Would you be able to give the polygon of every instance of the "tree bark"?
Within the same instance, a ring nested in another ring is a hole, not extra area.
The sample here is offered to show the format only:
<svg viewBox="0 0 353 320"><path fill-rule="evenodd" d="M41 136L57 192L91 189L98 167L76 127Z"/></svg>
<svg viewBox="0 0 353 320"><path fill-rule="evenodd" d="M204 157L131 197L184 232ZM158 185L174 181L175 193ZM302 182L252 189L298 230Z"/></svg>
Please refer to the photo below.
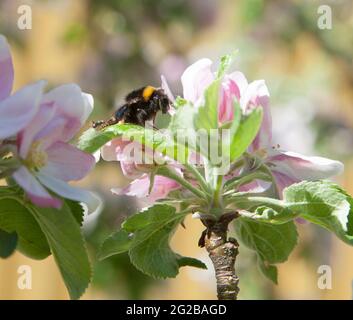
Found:
<svg viewBox="0 0 353 320"><path fill-rule="evenodd" d="M217 284L217 295L219 300L236 300L239 292L239 286L238 288L239 279L235 272L235 263L238 252L238 244L235 238L231 238L227 239L228 225L232 220L238 216L236 212L232 214L224 215L217 221L204 220L202 221L207 228L204 232L200 240L199 244L202 248L204 246L208 252L214 267Z"/></svg>

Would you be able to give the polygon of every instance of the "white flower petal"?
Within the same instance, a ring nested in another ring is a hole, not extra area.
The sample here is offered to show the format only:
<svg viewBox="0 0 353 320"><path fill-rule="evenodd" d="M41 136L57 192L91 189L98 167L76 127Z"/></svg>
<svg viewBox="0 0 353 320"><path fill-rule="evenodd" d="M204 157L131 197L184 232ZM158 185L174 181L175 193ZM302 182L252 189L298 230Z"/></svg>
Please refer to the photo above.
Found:
<svg viewBox="0 0 353 320"><path fill-rule="evenodd" d="M102 209L102 201L100 197L96 194L90 191L75 187L71 186L67 183L61 180L57 179L53 177L38 173L37 176L41 183L51 190L64 198L70 199L84 203L87 207L89 214L98 211Z"/></svg>
<svg viewBox="0 0 353 320"><path fill-rule="evenodd" d="M0 102L0 139L4 139L12 136L16 134L26 127L38 111L42 95L43 89L46 83L45 81L39 81L37 82L26 86Z"/></svg>

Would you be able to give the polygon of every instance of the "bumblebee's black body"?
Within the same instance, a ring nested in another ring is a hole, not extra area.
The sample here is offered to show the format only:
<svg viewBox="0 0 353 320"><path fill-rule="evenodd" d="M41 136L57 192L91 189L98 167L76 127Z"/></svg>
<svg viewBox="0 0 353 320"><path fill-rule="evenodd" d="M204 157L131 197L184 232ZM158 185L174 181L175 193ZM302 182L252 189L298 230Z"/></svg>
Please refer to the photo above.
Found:
<svg viewBox="0 0 353 320"><path fill-rule="evenodd" d="M135 90L128 94L125 99L125 103L119 108L111 118L105 121L97 121L93 123L93 127L99 129L118 123L129 123L144 126L146 121L153 120L155 117L158 111L167 112L170 104L171 104L170 100L161 88L155 88L150 86L146 86Z"/></svg>

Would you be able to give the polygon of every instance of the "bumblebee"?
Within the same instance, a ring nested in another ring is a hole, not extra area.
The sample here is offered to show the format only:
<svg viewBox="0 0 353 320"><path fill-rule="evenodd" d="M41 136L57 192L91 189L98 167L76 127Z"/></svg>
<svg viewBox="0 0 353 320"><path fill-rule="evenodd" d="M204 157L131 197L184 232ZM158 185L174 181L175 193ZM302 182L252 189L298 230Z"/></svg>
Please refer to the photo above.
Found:
<svg viewBox="0 0 353 320"><path fill-rule="evenodd" d="M102 129L108 126L118 123L129 123L144 126L146 121L153 120L154 123L157 112L160 111L165 114L167 112L171 102L162 88L157 88L150 86L146 86L141 88L140 88L133 91L128 94L125 99L125 103L116 111L112 117L107 120L102 120L93 122L92 127L98 129Z"/></svg>

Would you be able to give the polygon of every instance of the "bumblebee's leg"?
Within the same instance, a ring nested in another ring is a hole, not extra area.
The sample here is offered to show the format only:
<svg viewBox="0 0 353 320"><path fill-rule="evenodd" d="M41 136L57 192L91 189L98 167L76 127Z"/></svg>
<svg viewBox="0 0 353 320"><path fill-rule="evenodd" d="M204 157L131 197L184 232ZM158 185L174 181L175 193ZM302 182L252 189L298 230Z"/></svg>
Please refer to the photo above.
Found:
<svg viewBox="0 0 353 320"><path fill-rule="evenodd" d="M103 120L96 121L92 123L92 127L98 130L104 129L105 128L111 125L118 123L118 119L114 116L109 119L105 121Z"/></svg>
<svg viewBox="0 0 353 320"><path fill-rule="evenodd" d="M93 121L92 123L92 127L96 127L104 123L104 120L96 120L98 121Z"/></svg>
<svg viewBox="0 0 353 320"><path fill-rule="evenodd" d="M104 124L105 121L103 120L97 120L99 121L94 121L92 122L92 126L93 128L97 128L103 124Z"/></svg>

